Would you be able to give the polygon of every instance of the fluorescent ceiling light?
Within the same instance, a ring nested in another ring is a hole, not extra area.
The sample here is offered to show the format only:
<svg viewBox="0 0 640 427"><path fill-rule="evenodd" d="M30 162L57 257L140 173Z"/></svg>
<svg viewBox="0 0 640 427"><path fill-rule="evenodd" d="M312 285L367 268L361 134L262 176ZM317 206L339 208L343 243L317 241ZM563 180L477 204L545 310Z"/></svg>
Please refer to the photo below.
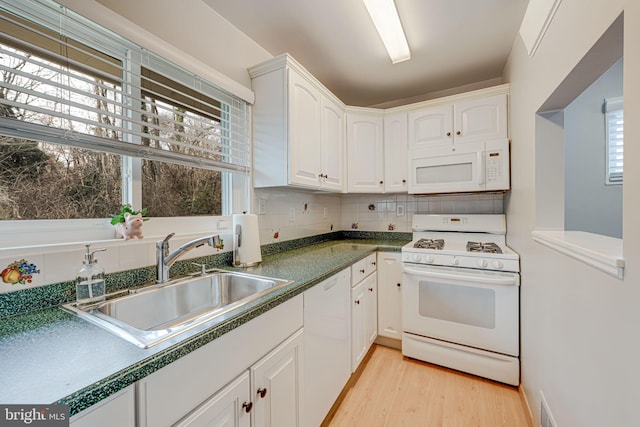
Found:
<svg viewBox="0 0 640 427"><path fill-rule="evenodd" d="M394 0L363 0L366 7L393 63L397 63L410 59L411 55L409 47L397 11Z"/></svg>

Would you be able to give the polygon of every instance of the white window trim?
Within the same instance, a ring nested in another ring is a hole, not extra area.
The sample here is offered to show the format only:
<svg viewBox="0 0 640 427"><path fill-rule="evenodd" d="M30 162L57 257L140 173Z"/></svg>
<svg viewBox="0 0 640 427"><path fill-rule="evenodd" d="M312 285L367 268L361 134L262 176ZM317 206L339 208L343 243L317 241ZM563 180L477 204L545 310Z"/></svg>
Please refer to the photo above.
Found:
<svg viewBox="0 0 640 427"><path fill-rule="evenodd" d="M610 119L623 115L623 97L607 98L603 106L605 125L605 138L606 142L605 147L605 185L623 185L623 173L611 172L611 165L610 156L611 150L611 144L616 141L612 141L611 136L614 131L610 126Z"/></svg>
<svg viewBox="0 0 640 427"><path fill-rule="evenodd" d="M0 256L17 250L21 252L62 251L89 242L99 242L108 245L124 244L121 239L116 239L109 217L96 219L33 220L0 221ZM223 176L223 216L210 216L154 218L145 223L145 243L157 238L161 239L171 232L176 232L176 239L216 232L228 233L224 230L230 230L230 215L234 212L249 211L250 189L251 176L243 176L240 185L235 185L236 179L230 179L230 173L222 172ZM231 89L228 85L230 80L221 74L191 57L185 58L168 49L165 42L138 27L131 29L129 23L115 26L119 34L130 39L148 49L185 68L184 64L189 64L189 70L206 78L234 94L249 102L253 102L253 92L245 88L240 91L235 83ZM141 208L142 191L141 186L141 160L123 156L122 195L123 203L128 203L137 208ZM87 6L91 8L97 6L106 11L111 23L114 12L95 2L88 2ZM113 31L113 25L104 25ZM95 15L94 9L90 15ZM98 25L104 24L96 21Z"/></svg>

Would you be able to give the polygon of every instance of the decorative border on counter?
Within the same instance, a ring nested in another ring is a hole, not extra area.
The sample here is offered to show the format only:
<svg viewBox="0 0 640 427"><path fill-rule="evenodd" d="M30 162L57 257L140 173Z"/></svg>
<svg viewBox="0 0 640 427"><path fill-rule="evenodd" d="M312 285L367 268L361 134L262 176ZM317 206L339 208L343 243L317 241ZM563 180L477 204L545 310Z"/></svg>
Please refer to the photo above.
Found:
<svg viewBox="0 0 640 427"><path fill-rule="evenodd" d="M75 281L67 281L59 283L19 290L12 292L0 294L0 319L58 306L73 301L75 297ZM411 233L395 232L349 231L336 231L334 232L269 244L261 246L261 252L263 256L270 255L328 241L369 239L388 240L405 240L410 241L412 237ZM112 293L153 283L155 279L155 265L142 268L106 274L106 293ZM206 264L206 268L223 268L232 266L232 252L224 252L208 256L178 261L171 268L172 276L181 276L196 272L200 269L192 263Z"/></svg>

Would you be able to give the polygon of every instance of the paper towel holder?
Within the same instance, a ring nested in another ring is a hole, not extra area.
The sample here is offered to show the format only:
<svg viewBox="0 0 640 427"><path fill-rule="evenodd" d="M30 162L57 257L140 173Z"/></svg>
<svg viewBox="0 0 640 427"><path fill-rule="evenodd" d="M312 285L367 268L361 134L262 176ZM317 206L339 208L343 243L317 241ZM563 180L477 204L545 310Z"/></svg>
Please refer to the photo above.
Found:
<svg viewBox="0 0 640 427"><path fill-rule="evenodd" d="M242 262L239 255L239 250L242 245L242 227L240 224L236 224L234 232L234 237L233 260L233 267L250 267L258 265L262 261Z"/></svg>

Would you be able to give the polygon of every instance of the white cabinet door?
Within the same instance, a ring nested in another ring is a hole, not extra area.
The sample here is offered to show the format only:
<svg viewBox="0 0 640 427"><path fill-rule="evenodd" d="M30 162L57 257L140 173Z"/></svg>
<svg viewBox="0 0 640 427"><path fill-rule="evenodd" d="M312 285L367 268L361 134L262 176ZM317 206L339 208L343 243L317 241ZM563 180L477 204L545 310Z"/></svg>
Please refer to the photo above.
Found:
<svg viewBox="0 0 640 427"><path fill-rule="evenodd" d="M407 121L407 112L398 112L390 114L384 116L384 166L385 170L384 179L384 191L388 193L391 192L408 192L408 157L407 150L408 144Z"/></svg>
<svg viewBox="0 0 640 427"><path fill-rule="evenodd" d="M462 143L507 138L507 94L500 95L467 101L454 104L455 143Z"/></svg>
<svg viewBox="0 0 640 427"><path fill-rule="evenodd" d="M288 74L289 80L289 142L290 162L289 167L290 183L306 186L317 187L320 181L321 167L321 126L320 121L321 93L309 81L293 70L289 70Z"/></svg>
<svg viewBox="0 0 640 427"><path fill-rule="evenodd" d="M303 418L301 414L302 403L303 371L303 329L295 334L250 368L254 408L252 412L253 422L253 427L296 427L302 425Z"/></svg>
<svg viewBox="0 0 640 427"><path fill-rule="evenodd" d="M347 148L348 192L359 193L380 193L384 191L383 129L383 118L378 114L370 114L359 112L347 112Z"/></svg>
<svg viewBox="0 0 640 427"><path fill-rule="evenodd" d="M378 330L377 327L377 301L378 297L377 286L377 274L372 274L363 282L365 285L365 301L366 299L365 307L366 311L365 322L366 344L366 349L365 354L376 339Z"/></svg>
<svg viewBox="0 0 640 427"><path fill-rule="evenodd" d="M344 192L346 188L345 112L345 106L297 62L288 55L281 55L249 69L256 100L252 108L253 138L253 186L258 188L291 186L337 192Z"/></svg>
<svg viewBox="0 0 640 427"><path fill-rule="evenodd" d="M413 111L408 114L408 148L413 149L427 147L432 147L446 145L453 143L453 112L451 104L442 106L434 107L421 110Z"/></svg>
<svg viewBox="0 0 640 427"><path fill-rule="evenodd" d="M401 340L402 334L402 273L401 252L378 252L377 263L378 268L377 272L378 296L378 335L385 337Z"/></svg>
<svg viewBox="0 0 640 427"><path fill-rule="evenodd" d="M367 346L366 317L367 313L365 305L366 305L365 280L351 289L351 318L352 340L352 353L351 369L354 373L366 354Z"/></svg>
<svg viewBox="0 0 640 427"><path fill-rule="evenodd" d="M408 145L409 149L423 148L507 138L507 94L498 95L464 101L410 112L408 116Z"/></svg>
<svg viewBox="0 0 640 427"><path fill-rule="evenodd" d="M331 100L326 96L322 96L321 113L321 122L322 126L321 135L321 187L326 190L341 192L345 190L345 143L344 108Z"/></svg>
<svg viewBox="0 0 640 427"><path fill-rule="evenodd" d="M250 414L253 404L250 398L250 383L248 370L204 403L188 416L175 425L177 427L249 427L251 418Z"/></svg>
<svg viewBox="0 0 640 427"><path fill-rule="evenodd" d="M357 285L351 289L352 327L352 371L355 372L365 356L371 345L375 340L377 336L377 298L376 275L371 274Z"/></svg>
<svg viewBox="0 0 640 427"><path fill-rule="evenodd" d="M135 401L134 384L124 389L107 398L101 402L73 416L70 420L71 427L110 427L114 426L131 427L135 427Z"/></svg>
<svg viewBox="0 0 640 427"><path fill-rule="evenodd" d="M306 427L319 427L351 375L351 362L350 269L346 269L304 292L304 325L305 373L304 418Z"/></svg>

